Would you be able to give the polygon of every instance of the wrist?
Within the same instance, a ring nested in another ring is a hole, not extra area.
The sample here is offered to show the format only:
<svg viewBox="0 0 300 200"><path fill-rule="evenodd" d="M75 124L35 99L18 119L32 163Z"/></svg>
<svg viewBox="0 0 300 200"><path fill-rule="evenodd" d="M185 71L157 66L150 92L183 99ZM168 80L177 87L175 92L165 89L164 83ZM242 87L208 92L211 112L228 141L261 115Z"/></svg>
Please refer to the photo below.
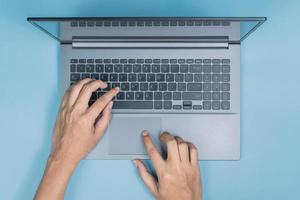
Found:
<svg viewBox="0 0 300 200"><path fill-rule="evenodd" d="M81 160L71 158L71 157L66 154L63 154L63 153L59 151L52 152L49 156L48 160L47 165L56 165L63 166L64 168L68 167L67 168L73 169L77 166L80 161Z"/></svg>

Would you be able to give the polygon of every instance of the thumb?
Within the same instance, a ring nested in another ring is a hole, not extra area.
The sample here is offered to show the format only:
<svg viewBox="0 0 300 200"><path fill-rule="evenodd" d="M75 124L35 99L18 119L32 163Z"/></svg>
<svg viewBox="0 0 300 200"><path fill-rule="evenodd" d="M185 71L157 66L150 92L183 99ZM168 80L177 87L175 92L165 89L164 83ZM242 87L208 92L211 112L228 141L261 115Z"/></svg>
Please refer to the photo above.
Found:
<svg viewBox="0 0 300 200"><path fill-rule="evenodd" d="M155 198L157 199L158 195L157 181L155 179L148 171L147 169L141 160L135 160L133 161L139 172L139 174L144 183Z"/></svg>

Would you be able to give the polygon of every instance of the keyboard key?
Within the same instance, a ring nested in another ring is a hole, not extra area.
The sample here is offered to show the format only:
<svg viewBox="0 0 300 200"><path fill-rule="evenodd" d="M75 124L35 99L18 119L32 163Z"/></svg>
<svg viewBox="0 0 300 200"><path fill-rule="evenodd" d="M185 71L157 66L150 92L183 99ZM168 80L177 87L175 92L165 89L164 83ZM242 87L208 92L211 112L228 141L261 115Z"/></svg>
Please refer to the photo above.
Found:
<svg viewBox="0 0 300 200"><path fill-rule="evenodd" d="M130 64L125 64L124 67L124 72L131 73L132 71L132 65Z"/></svg>
<svg viewBox="0 0 300 200"><path fill-rule="evenodd" d="M120 63L125 64L128 62L127 59L120 59Z"/></svg>
<svg viewBox="0 0 300 200"><path fill-rule="evenodd" d="M172 101L164 101L163 104L163 108L166 109L172 109Z"/></svg>
<svg viewBox="0 0 300 200"><path fill-rule="evenodd" d="M160 63L160 59L153 59L153 63Z"/></svg>
<svg viewBox="0 0 300 200"><path fill-rule="evenodd" d="M87 63L94 63L94 59L87 59Z"/></svg>
<svg viewBox="0 0 300 200"><path fill-rule="evenodd" d="M134 92L126 92L125 96L126 98L126 100L134 100Z"/></svg>
<svg viewBox="0 0 300 200"><path fill-rule="evenodd" d="M166 82L174 82L174 74L166 74Z"/></svg>
<svg viewBox="0 0 300 200"><path fill-rule="evenodd" d="M79 63L86 63L86 59L79 59Z"/></svg>
<svg viewBox="0 0 300 200"><path fill-rule="evenodd" d="M211 59L205 59L204 58L203 63L208 64L209 64L211 63Z"/></svg>
<svg viewBox="0 0 300 200"><path fill-rule="evenodd" d="M108 74L100 74L100 80L104 81L105 82L109 81L108 80Z"/></svg>
<svg viewBox="0 0 300 200"><path fill-rule="evenodd" d="M122 72L123 66L122 68L122 64L117 64L115 65L114 66L114 72L118 72L118 73Z"/></svg>
<svg viewBox="0 0 300 200"><path fill-rule="evenodd" d="M80 74L78 73L71 73L70 76L70 80L76 82L80 80Z"/></svg>
<svg viewBox="0 0 300 200"><path fill-rule="evenodd" d="M119 59L112 59L112 63L117 64L115 63L119 63Z"/></svg>
<svg viewBox="0 0 300 200"><path fill-rule="evenodd" d="M221 75L219 74L212 74L212 82L220 82L221 80Z"/></svg>
<svg viewBox="0 0 300 200"><path fill-rule="evenodd" d="M142 65L142 72L143 72L147 73L151 71L151 65L147 64L143 64L145 65ZM147 59L146 58L146 60L147 60Z"/></svg>
<svg viewBox="0 0 300 200"><path fill-rule="evenodd" d="M123 91L129 91L129 83L121 83L121 88L119 88Z"/></svg>
<svg viewBox="0 0 300 200"><path fill-rule="evenodd" d="M178 91L186 91L186 83L178 83Z"/></svg>
<svg viewBox="0 0 300 200"><path fill-rule="evenodd" d="M221 66L219 65L213 65L212 68L212 72L215 73L220 73L221 69Z"/></svg>
<svg viewBox="0 0 300 200"><path fill-rule="evenodd" d="M158 89L158 84L156 83L149 83L149 90L152 91L157 91Z"/></svg>
<svg viewBox="0 0 300 200"><path fill-rule="evenodd" d="M137 74L128 74L128 81L131 82L136 82L137 80Z"/></svg>
<svg viewBox="0 0 300 200"><path fill-rule="evenodd" d="M145 82L146 80L146 74L138 74L138 82Z"/></svg>
<svg viewBox="0 0 300 200"><path fill-rule="evenodd" d="M194 59L188 59L185 61L189 64L193 64L194 63Z"/></svg>
<svg viewBox="0 0 300 200"><path fill-rule="evenodd" d="M193 74L185 74L185 82L193 82Z"/></svg>
<svg viewBox="0 0 300 200"><path fill-rule="evenodd" d="M173 100L181 100L181 92L173 92Z"/></svg>
<svg viewBox="0 0 300 200"><path fill-rule="evenodd" d="M183 64L185 63L185 59L178 59L178 63Z"/></svg>
<svg viewBox="0 0 300 200"><path fill-rule="evenodd" d="M202 100L202 93L200 92L183 92L182 95L182 99L185 100Z"/></svg>
<svg viewBox="0 0 300 200"><path fill-rule="evenodd" d="M168 83L168 91L176 91L177 86L176 83Z"/></svg>
<svg viewBox="0 0 300 200"><path fill-rule="evenodd" d="M203 100L211 100L211 92L203 92Z"/></svg>
<svg viewBox="0 0 300 200"><path fill-rule="evenodd" d="M195 59L195 63L200 64L198 63L202 63L202 59Z"/></svg>
<svg viewBox="0 0 300 200"><path fill-rule="evenodd" d="M140 83L140 90L143 91L147 91L148 89L148 83Z"/></svg>
<svg viewBox="0 0 300 200"><path fill-rule="evenodd" d="M99 78L99 74L97 74L93 73L92 75L91 73L91 78L97 80L99 80L100 76Z"/></svg>
<svg viewBox="0 0 300 200"><path fill-rule="evenodd" d="M203 83L203 91L211 91L211 83Z"/></svg>
<svg viewBox="0 0 300 200"><path fill-rule="evenodd" d="M194 82L202 82L202 74L194 74Z"/></svg>
<svg viewBox="0 0 300 200"><path fill-rule="evenodd" d="M222 92L222 96L221 94L222 98L222 100L230 100L230 93L228 92Z"/></svg>
<svg viewBox="0 0 300 200"><path fill-rule="evenodd" d="M112 83L112 88L119 87L120 87L121 84L119 83Z"/></svg>
<svg viewBox="0 0 300 200"><path fill-rule="evenodd" d="M71 59L70 62L73 63L78 63L78 59Z"/></svg>
<svg viewBox="0 0 300 200"><path fill-rule="evenodd" d="M118 101L119 100L125 100L125 92L119 92L116 97Z"/></svg>
<svg viewBox="0 0 300 200"><path fill-rule="evenodd" d="M183 106L192 106L192 101L183 101Z"/></svg>
<svg viewBox="0 0 300 200"><path fill-rule="evenodd" d="M167 91L167 83L159 83L159 91Z"/></svg>
<svg viewBox="0 0 300 200"><path fill-rule="evenodd" d="M212 86L212 91L220 91L220 87L221 89L220 83L213 83Z"/></svg>
<svg viewBox="0 0 300 200"><path fill-rule="evenodd" d="M135 100L143 100L144 94L143 92L136 92L135 95Z"/></svg>
<svg viewBox="0 0 300 200"><path fill-rule="evenodd" d="M188 83L187 86L187 91L202 91L202 83Z"/></svg>
<svg viewBox="0 0 300 200"><path fill-rule="evenodd" d="M177 63L177 59L170 59L170 63L173 64Z"/></svg>
<svg viewBox="0 0 300 200"><path fill-rule="evenodd" d="M193 110L201 110L202 109L202 105L193 105Z"/></svg>
<svg viewBox="0 0 300 200"><path fill-rule="evenodd" d="M165 80L165 74L157 74L156 79L157 82L164 82Z"/></svg>
<svg viewBox="0 0 300 200"><path fill-rule="evenodd" d="M166 100L172 100L172 93L170 92L164 92L163 95L163 99Z"/></svg>
<svg viewBox="0 0 300 200"><path fill-rule="evenodd" d="M106 64L105 67L105 72L113 72L113 65L111 64Z"/></svg>
<svg viewBox="0 0 300 200"><path fill-rule="evenodd" d="M147 74L147 81L150 82L154 82L155 80L155 74Z"/></svg>
<svg viewBox="0 0 300 200"><path fill-rule="evenodd" d="M175 74L175 82L183 82L184 80L184 74Z"/></svg>
<svg viewBox="0 0 300 200"><path fill-rule="evenodd" d="M127 80L127 74L119 74L119 81L124 82L128 81Z"/></svg>
<svg viewBox="0 0 300 200"><path fill-rule="evenodd" d="M183 73L188 73L188 65L180 65L180 72Z"/></svg>
<svg viewBox="0 0 300 200"><path fill-rule="evenodd" d="M144 59L137 59L137 63L141 64L144 63Z"/></svg>
<svg viewBox="0 0 300 200"><path fill-rule="evenodd" d="M159 73L160 71L160 65L153 64L152 67L152 72L155 73Z"/></svg>
<svg viewBox="0 0 300 200"><path fill-rule="evenodd" d="M190 72L193 73L201 73L202 71L202 65L194 64L195 65L190 65Z"/></svg>
<svg viewBox="0 0 300 200"><path fill-rule="evenodd" d="M162 92L154 92L154 100L162 100Z"/></svg>
<svg viewBox="0 0 300 200"><path fill-rule="evenodd" d="M145 59L145 63L152 63L152 59Z"/></svg>
<svg viewBox="0 0 300 200"><path fill-rule="evenodd" d="M154 101L154 109L162 109L162 101Z"/></svg>
<svg viewBox="0 0 300 200"><path fill-rule="evenodd" d="M102 63L104 61L101 59L95 59L95 63Z"/></svg>
<svg viewBox="0 0 300 200"><path fill-rule="evenodd" d="M111 63L111 59L104 59L104 61L103 59L104 63Z"/></svg>
<svg viewBox="0 0 300 200"><path fill-rule="evenodd" d="M203 81L206 82L211 82L211 74L203 74Z"/></svg>
<svg viewBox="0 0 300 200"><path fill-rule="evenodd" d="M229 82L230 80L230 75L228 74L222 74L222 82Z"/></svg>
<svg viewBox="0 0 300 200"><path fill-rule="evenodd" d="M112 81L118 81L118 74L113 74L115 73L108 75L110 76L109 80Z"/></svg>
<svg viewBox="0 0 300 200"><path fill-rule="evenodd" d="M204 110L210 110L211 108L211 101L203 101L203 105L202 105Z"/></svg>
<svg viewBox="0 0 300 200"><path fill-rule="evenodd" d="M230 59L222 59L222 64L229 64L230 63Z"/></svg>
<svg viewBox="0 0 300 200"><path fill-rule="evenodd" d="M228 83L222 83L221 87L222 91L230 91L230 84Z"/></svg>
<svg viewBox="0 0 300 200"><path fill-rule="evenodd" d="M137 64L133 65L133 72L137 72L135 73L141 72L141 65L140 64Z"/></svg>
<svg viewBox="0 0 300 200"><path fill-rule="evenodd" d="M139 89L139 83L130 83L130 90L133 91L138 91Z"/></svg>
<svg viewBox="0 0 300 200"><path fill-rule="evenodd" d="M203 65L203 73L211 73L211 66L209 65Z"/></svg>
<svg viewBox="0 0 300 200"><path fill-rule="evenodd" d="M179 71L179 65L171 65L171 72L174 73L178 73Z"/></svg>
<svg viewBox="0 0 300 200"><path fill-rule="evenodd" d="M220 100L220 92L213 92L212 95L212 100Z"/></svg>
<svg viewBox="0 0 300 200"><path fill-rule="evenodd" d="M176 110L181 110L182 108L182 106L180 105L173 105L173 109Z"/></svg>
<svg viewBox="0 0 300 200"><path fill-rule="evenodd" d="M215 110L220 110L220 101L212 101L212 109Z"/></svg>
<svg viewBox="0 0 300 200"><path fill-rule="evenodd" d="M151 101L115 101L113 105L113 109L153 109L153 102Z"/></svg>
<svg viewBox="0 0 300 200"><path fill-rule="evenodd" d="M153 100L153 92L145 92L145 100Z"/></svg>
<svg viewBox="0 0 300 200"><path fill-rule="evenodd" d="M229 110L230 108L230 102L228 101L222 101L221 104L221 109L224 110Z"/></svg>
<svg viewBox="0 0 300 200"><path fill-rule="evenodd" d="M161 59L161 63L164 63L165 64L170 62L169 59Z"/></svg>
<svg viewBox="0 0 300 200"><path fill-rule="evenodd" d="M213 59L212 62L214 64L220 64L221 62L221 60L219 59Z"/></svg>
<svg viewBox="0 0 300 200"><path fill-rule="evenodd" d="M76 65L75 64L71 64L70 67L70 72L76 72Z"/></svg>
<svg viewBox="0 0 300 200"><path fill-rule="evenodd" d="M161 65L161 72L165 73L169 73L170 69L170 65L166 64L162 64L164 65Z"/></svg>
<svg viewBox="0 0 300 200"><path fill-rule="evenodd" d="M96 72L104 72L104 65L102 64L97 64L96 67Z"/></svg>
<svg viewBox="0 0 300 200"><path fill-rule="evenodd" d="M78 64L77 67L77 72L85 72L85 65L83 64Z"/></svg>
<svg viewBox="0 0 300 200"><path fill-rule="evenodd" d="M225 73L230 73L230 65L222 65L222 72Z"/></svg>
<svg viewBox="0 0 300 200"><path fill-rule="evenodd" d="M90 78L90 74L88 73L82 73L81 75L81 79Z"/></svg>

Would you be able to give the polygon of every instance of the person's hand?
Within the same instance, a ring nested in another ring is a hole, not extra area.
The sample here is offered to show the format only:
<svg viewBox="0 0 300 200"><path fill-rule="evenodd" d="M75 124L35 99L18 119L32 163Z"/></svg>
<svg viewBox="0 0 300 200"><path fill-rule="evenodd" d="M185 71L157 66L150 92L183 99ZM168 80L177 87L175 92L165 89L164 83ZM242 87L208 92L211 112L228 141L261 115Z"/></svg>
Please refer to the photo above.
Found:
<svg viewBox="0 0 300 200"><path fill-rule="evenodd" d="M98 142L105 131L111 118L111 112L113 104L112 100L115 95L119 92L119 88L113 88L98 99L89 107L89 100L93 92L100 88L102 89L107 87L107 84L99 80L85 79L75 84L65 93L57 119L54 131L52 143L52 155L53 157L57 156L66 160L76 163L86 156Z"/></svg>
<svg viewBox="0 0 300 200"><path fill-rule="evenodd" d="M157 179L149 172L141 160L133 160L138 169L141 178L154 197L159 200L197 200L202 199L202 192L200 174L198 162L198 155L196 147L192 143L186 142L181 138L176 136L175 137L166 132L160 135L160 140L167 145L167 156L166 160L162 158L152 141L147 131L143 131L142 135L145 146L150 158L151 159L157 175Z"/></svg>

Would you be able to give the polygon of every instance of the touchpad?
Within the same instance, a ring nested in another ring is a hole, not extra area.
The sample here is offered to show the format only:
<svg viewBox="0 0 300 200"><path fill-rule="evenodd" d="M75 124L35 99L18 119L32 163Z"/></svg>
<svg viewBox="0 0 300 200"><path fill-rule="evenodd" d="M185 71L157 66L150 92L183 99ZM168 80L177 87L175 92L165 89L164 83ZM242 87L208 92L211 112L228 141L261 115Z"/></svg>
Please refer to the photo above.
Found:
<svg viewBox="0 0 300 200"><path fill-rule="evenodd" d="M142 140L141 133L144 130L148 130L151 136L154 143L158 148L159 142L158 137L161 131L161 118L149 117L114 117L110 125L109 132L109 154L146 154L145 148Z"/></svg>

